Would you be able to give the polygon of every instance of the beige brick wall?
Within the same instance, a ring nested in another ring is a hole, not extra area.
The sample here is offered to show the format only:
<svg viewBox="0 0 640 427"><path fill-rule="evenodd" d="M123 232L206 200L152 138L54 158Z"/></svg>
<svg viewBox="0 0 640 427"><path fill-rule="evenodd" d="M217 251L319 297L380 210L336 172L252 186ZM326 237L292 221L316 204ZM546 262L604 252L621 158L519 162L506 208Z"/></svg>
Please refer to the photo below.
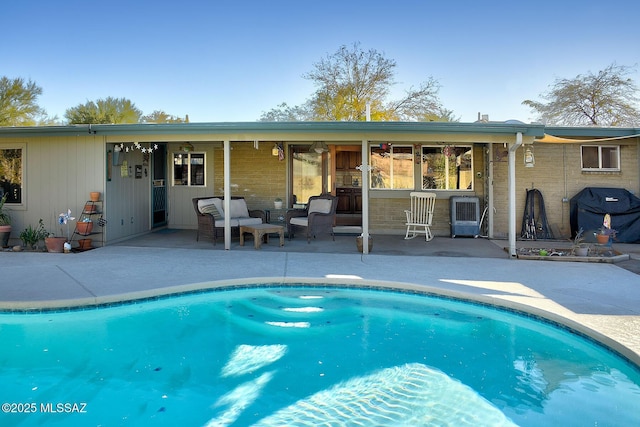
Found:
<svg viewBox="0 0 640 427"><path fill-rule="evenodd" d="M388 199L378 198L370 200L370 217L369 215L371 233L392 234L404 235L406 231L406 215L404 210L410 209L410 200L408 195L406 198L400 198ZM449 220L450 216L449 202L449 198L444 199L436 199L433 224L431 229L434 235L439 236L448 236L450 232Z"/></svg>
<svg viewBox="0 0 640 427"><path fill-rule="evenodd" d="M522 147L516 151L516 230L519 237L526 200L526 189L536 188L542 193L548 222L552 229L560 234L557 238L566 238L570 236L569 202L562 202L565 197L570 200L573 196L586 187L607 187L624 188L638 194L640 193L639 178L638 149L634 141L632 145L621 145L621 172L585 172L581 171L580 144L534 144L535 165L532 169L524 167L524 151ZM495 237L506 237L508 232L508 165L505 157L502 161L494 162L494 202L496 211L495 220Z"/></svg>
<svg viewBox="0 0 640 427"><path fill-rule="evenodd" d="M246 198L249 209L273 209L273 200L277 197L286 199L286 169L287 159L279 162L278 157L272 156L271 151L274 143L260 142L258 150L254 148L253 144L245 142L232 143L231 144L232 149L230 165L231 173L231 192L233 196L242 196ZM223 194L224 178L223 149L219 148L214 151L214 183L216 194Z"/></svg>

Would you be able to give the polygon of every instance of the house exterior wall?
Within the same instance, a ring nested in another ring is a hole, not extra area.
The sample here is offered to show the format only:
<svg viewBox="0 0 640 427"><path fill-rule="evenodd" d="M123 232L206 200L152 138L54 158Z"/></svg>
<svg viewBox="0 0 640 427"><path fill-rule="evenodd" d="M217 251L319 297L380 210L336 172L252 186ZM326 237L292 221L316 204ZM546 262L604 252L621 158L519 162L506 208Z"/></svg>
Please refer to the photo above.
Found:
<svg viewBox="0 0 640 427"><path fill-rule="evenodd" d="M54 129L0 129L0 147L19 146L24 149L23 205L9 206L13 219L12 241L15 245L21 231L29 225L35 226L41 217L50 231L61 234L56 217L70 207L74 216L78 216L91 190L103 193L105 216L109 220L103 237L109 243L147 232L151 229L151 171L139 179L121 176L119 166L106 166L107 154L118 143L167 143L167 174L168 226L174 228L195 228L196 222L191 199L195 197L222 195L224 186L223 140L231 140L231 195L246 197L249 209L270 209L274 215L273 198L287 198L290 158L282 161L270 154L275 141L286 146L322 140L328 144L361 145L363 139L375 145L382 141L418 147L423 144L474 144L474 189L470 191L438 191L433 229L435 235L446 236L450 233L449 199L453 196L472 195L481 198L481 212L486 206L488 184L493 186L494 214L494 237L506 238L508 231L508 166L506 152L515 141L514 128L500 125L442 124L351 123L249 124L186 124L179 126L103 125L93 134L80 127L66 127ZM625 188L640 195L640 139L636 138L605 142L620 146L621 172L582 172L580 165L580 143L534 143L535 168L524 168L522 147L516 151L516 229L519 234L527 189L535 187L542 192L546 206L547 218L557 238L569 235L569 203L565 202L582 189L589 186ZM409 190L368 190L370 198L370 232L402 235L405 231L405 211L409 206ZM174 186L172 182L173 154L186 140L194 145L194 152L206 153L206 185L201 187ZM595 128L596 137L637 134L637 129L620 130ZM142 152L135 150L126 156L134 174L136 164L145 164ZM582 129L551 129L566 137L588 137ZM530 127L537 138L543 134L541 125L523 125L526 133ZM416 190L419 190L420 165L415 163ZM525 135L525 145L533 142L533 135ZM259 140L258 149L254 148L253 140ZM432 125L438 131L429 134ZM490 164L494 175L488 176Z"/></svg>
<svg viewBox="0 0 640 427"><path fill-rule="evenodd" d="M620 146L621 171L617 172L587 172L581 170L580 143L564 144L534 144L535 165L532 169L524 167L524 147L519 148L516 153L516 229L519 237L526 200L526 190L534 188L539 189L543 196L547 220L556 238L570 238L569 199L586 187L603 187L624 188L637 195L640 194L639 146L637 138L607 143ZM506 158L494 154L494 193L495 219L494 238L505 238L508 234L508 166Z"/></svg>
<svg viewBox="0 0 640 427"><path fill-rule="evenodd" d="M151 229L150 209L151 201L151 175L149 171L150 165L145 163L142 152L138 150L132 150L127 153L120 153L122 165L107 164L106 167L111 169L108 175L105 171L102 176L110 176L110 180L105 178L105 191L104 216L108 223L104 229L106 243L124 239L147 232ZM135 173L136 166L144 168L140 178L136 178ZM114 144L107 144L105 151L114 149ZM123 174L123 166L127 173Z"/></svg>
<svg viewBox="0 0 640 427"><path fill-rule="evenodd" d="M105 155L102 146L102 138L88 135L79 135L74 137L60 136L3 139L0 143L3 147L18 144L23 147L23 173L24 179L22 191L23 203L18 206L6 206L11 210L12 222L11 243L16 244L20 243L19 234L30 225L36 227L40 218L44 224L47 230L59 236L66 235L66 227L61 228L57 221L59 214L70 208L74 217L78 218L91 191L99 191L104 194ZM75 222L70 227L73 234Z"/></svg>

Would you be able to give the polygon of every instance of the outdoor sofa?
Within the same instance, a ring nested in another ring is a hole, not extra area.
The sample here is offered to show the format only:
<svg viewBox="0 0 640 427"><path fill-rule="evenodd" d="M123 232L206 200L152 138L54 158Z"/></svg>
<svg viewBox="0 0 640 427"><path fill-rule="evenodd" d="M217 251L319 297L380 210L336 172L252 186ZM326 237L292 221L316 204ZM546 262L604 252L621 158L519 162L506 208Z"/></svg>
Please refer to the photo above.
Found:
<svg viewBox="0 0 640 427"><path fill-rule="evenodd" d="M196 212L198 225L196 239L198 241L201 234L204 237L212 239L214 246L219 236L224 236L224 232L225 214L223 204L224 197L220 196L212 196L210 197L200 197L192 199L195 212ZM233 236L239 236L239 226L244 225L252 225L261 224L266 222L266 216L264 211L260 210L249 210L243 197L232 196L230 202L230 220Z"/></svg>

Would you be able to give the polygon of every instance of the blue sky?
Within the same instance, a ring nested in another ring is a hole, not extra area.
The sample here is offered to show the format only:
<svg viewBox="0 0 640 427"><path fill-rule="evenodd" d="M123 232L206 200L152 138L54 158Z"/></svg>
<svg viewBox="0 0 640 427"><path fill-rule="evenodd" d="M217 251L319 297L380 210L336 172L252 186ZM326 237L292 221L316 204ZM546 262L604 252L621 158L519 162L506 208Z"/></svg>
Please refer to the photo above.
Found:
<svg viewBox="0 0 640 427"><path fill-rule="evenodd" d="M530 2L510 1L352 1L218 1L214 0L152 1L23 0L6 2L0 11L0 76L30 78L44 89L38 103L51 114L63 119L65 110L86 102L111 96L128 98L146 114L158 109L182 117L188 114L191 122L256 121L262 113L284 102L296 106L310 97L315 87L301 76L312 70L313 64L342 46L359 42L362 49L375 49L396 62L396 82L391 97L398 98L408 89L432 77L442 85L439 94L443 104L464 122L476 121L478 113L488 114L491 120L519 119L528 123L536 118L520 103L526 99L537 99L558 78L568 78L601 70L613 63L637 67L630 77L640 86L640 32L637 25L640 3L633 1L583 2L558 0Z"/></svg>

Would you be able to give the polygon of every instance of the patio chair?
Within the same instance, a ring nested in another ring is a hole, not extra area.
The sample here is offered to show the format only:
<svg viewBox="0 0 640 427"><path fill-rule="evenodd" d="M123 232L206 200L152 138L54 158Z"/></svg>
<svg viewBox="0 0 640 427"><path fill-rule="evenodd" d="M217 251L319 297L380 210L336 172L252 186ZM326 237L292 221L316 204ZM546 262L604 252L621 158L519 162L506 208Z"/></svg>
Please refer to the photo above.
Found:
<svg viewBox="0 0 640 427"><path fill-rule="evenodd" d="M305 209L295 209L287 211L286 220L289 241L294 235L294 228L303 226L306 230L306 236L309 244L312 236L314 239L318 233L330 233L335 242L335 237L333 227L335 222L337 203L337 197L330 194L322 194L322 195L310 197L307 205Z"/></svg>
<svg viewBox="0 0 640 427"><path fill-rule="evenodd" d="M414 238L419 234L424 234L426 242L432 240L433 236L430 228L432 223L436 197L436 193L426 192L410 192L411 210L405 210L406 216L406 223L407 229L405 239L410 239Z"/></svg>

